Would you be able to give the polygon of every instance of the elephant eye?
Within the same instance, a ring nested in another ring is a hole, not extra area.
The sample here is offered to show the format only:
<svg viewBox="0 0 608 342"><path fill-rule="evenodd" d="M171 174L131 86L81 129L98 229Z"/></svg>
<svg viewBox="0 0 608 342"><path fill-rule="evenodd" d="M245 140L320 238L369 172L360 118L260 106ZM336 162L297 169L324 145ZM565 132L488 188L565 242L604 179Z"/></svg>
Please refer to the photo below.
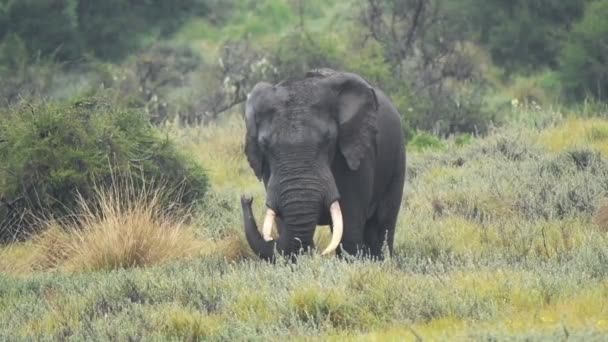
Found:
<svg viewBox="0 0 608 342"><path fill-rule="evenodd" d="M326 143L330 141L331 137L331 134L328 129L327 131L323 132L322 135L322 139L324 143Z"/></svg>
<svg viewBox="0 0 608 342"><path fill-rule="evenodd" d="M267 136L261 136L259 139L259 145L263 148L265 149L269 147L269 140Z"/></svg>

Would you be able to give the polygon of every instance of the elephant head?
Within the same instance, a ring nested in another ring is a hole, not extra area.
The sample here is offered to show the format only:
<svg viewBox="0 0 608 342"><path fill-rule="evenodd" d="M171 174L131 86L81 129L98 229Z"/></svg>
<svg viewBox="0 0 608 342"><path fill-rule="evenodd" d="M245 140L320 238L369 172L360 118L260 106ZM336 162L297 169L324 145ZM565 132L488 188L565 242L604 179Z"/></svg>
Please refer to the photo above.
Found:
<svg viewBox="0 0 608 342"><path fill-rule="evenodd" d="M333 229L331 242L323 253L327 254L335 250L341 241L343 228L340 195L331 169L335 158L341 158L348 169L355 171L375 140L378 103L374 89L358 75L323 69L309 72L304 79L284 81L276 85L262 82L256 85L249 95L246 104L246 131L245 152L250 165L258 178L264 182L266 189L266 215L263 226L263 236L257 231L253 215L245 215L245 230L250 247L263 259L273 259L275 250L284 255L292 255L303 249L313 247L313 238L316 227L322 217L331 217ZM275 241L271 236L272 225L278 218L279 238Z"/></svg>

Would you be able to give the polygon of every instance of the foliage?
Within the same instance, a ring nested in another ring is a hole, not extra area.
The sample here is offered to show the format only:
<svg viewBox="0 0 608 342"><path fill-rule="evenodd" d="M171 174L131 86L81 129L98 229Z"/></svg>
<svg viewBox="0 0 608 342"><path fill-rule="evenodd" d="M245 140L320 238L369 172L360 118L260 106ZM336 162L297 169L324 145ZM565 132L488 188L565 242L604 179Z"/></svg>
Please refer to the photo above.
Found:
<svg viewBox="0 0 608 342"><path fill-rule="evenodd" d="M72 214L77 204L77 192L87 201L94 196L93 184L107 185L132 172L137 181L135 185L139 187L144 186L147 180L165 182L168 188L181 193L180 204L188 204L203 197L207 186L207 179L202 169L177 151L172 141L160 135L149 123L147 117L137 110L124 110L110 106L102 97L95 97L64 104L25 104L5 110L0 113L0 158L3 162L0 168L0 193L3 205L0 209L0 219L3 239L21 236L32 228L35 220L48 215L59 218L67 214Z"/></svg>
<svg viewBox="0 0 608 342"><path fill-rule="evenodd" d="M403 116L403 121L406 131L406 137L410 137L410 130L421 129L445 136L456 133L485 133L494 120L494 114L486 104L485 95L488 87L483 77L482 64L475 64L476 51L473 46L467 42L467 37L461 28L463 24L443 1L427 0L389 1L375 0L366 0L360 15L360 23L364 28L365 34L381 45L392 75L382 84L394 99Z"/></svg>
<svg viewBox="0 0 608 342"><path fill-rule="evenodd" d="M408 149L411 149L421 151L428 149L442 149L445 147L442 141L438 138L430 134L423 132L419 132L408 142Z"/></svg>
<svg viewBox="0 0 608 342"><path fill-rule="evenodd" d="M564 85L564 91L567 98L571 100L581 100L588 96L603 101L608 100L608 62L605 57L608 53L608 24L605 19L608 14L608 0L599 0L591 3L586 10L584 16L581 21L575 24L561 52L560 78Z"/></svg>
<svg viewBox="0 0 608 342"><path fill-rule="evenodd" d="M171 44L164 42L155 44L135 55L128 61L119 65L105 63L96 65L96 69L103 87L109 89L114 95L113 101L117 102L131 108L142 108L153 124L158 124L173 120L180 115L180 104L175 95L185 88L190 89L191 76L199 71L204 62L200 54L188 46L180 44ZM95 94L96 88L89 91Z"/></svg>
<svg viewBox="0 0 608 342"><path fill-rule="evenodd" d="M178 28L185 19L193 15L204 15L209 12L208 3L203 0L182 0L169 2L156 0L141 2L122 0L97 1L91 0L59 0L55 1L31 0L11 0L2 5L5 13L3 21L9 35L14 34L25 42L30 54L39 54L45 57L54 57L63 61L73 61L89 54L102 59L118 59L124 57L139 47L147 38L167 36Z"/></svg>
<svg viewBox="0 0 608 342"><path fill-rule="evenodd" d="M512 1L490 0L464 0L451 3L452 8L467 21L472 32L479 32L477 39L490 51L495 62L504 67L509 71L520 70L528 71L536 68L549 67L555 68L558 63L558 52L573 23L582 15L588 0L574 0L570 1L552 0L529 1L523 0Z"/></svg>
<svg viewBox="0 0 608 342"><path fill-rule="evenodd" d="M79 57L82 52L82 41L78 34L77 0L42 1L38 0L30 0L18 1L12 0L3 5L6 15L7 33L15 35L25 42L29 53L33 55L40 54L44 56L54 56L61 60L71 60Z"/></svg>
<svg viewBox="0 0 608 342"><path fill-rule="evenodd" d="M49 63L44 61L38 61L30 57L22 40L15 35L8 35L0 44L0 77L2 80L0 83L0 107L4 107L18 102L25 98L29 98L42 97L52 92L54 75L58 73L59 66L53 63Z"/></svg>

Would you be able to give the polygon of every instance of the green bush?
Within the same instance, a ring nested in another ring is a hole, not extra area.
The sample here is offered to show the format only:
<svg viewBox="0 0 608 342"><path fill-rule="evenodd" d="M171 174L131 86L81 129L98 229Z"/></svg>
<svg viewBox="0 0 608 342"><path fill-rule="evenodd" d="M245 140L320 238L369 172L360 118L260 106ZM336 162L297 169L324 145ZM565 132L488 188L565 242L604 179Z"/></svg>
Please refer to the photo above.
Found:
<svg viewBox="0 0 608 342"><path fill-rule="evenodd" d="M34 223L39 219L49 217L62 218L74 212L78 193L86 200L94 195L94 186L105 186L124 177L131 178L135 187L150 186L150 182L161 182L179 196L179 206L186 205L202 198L207 188L207 178L202 169L177 151L172 141L162 136L150 125L149 120L143 113L135 110L123 110L107 105L102 97L93 97L68 104L31 104L10 108L0 113L0 178L0 239L20 237L36 228Z"/></svg>
<svg viewBox="0 0 608 342"><path fill-rule="evenodd" d="M575 25L561 52L561 62L560 73L566 97L572 100L581 100L588 96L601 100L608 100L608 61L606 57L608 53L608 18L608 0L598 0L589 5L582 20Z"/></svg>

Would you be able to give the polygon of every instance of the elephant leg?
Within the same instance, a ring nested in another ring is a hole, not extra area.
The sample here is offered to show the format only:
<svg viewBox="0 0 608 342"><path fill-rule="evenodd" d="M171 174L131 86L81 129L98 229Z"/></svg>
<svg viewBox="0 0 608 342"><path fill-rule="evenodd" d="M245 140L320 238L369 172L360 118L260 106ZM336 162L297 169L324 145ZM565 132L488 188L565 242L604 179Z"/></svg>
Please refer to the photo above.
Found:
<svg viewBox="0 0 608 342"><path fill-rule="evenodd" d="M366 222L364 236L364 242L367 248L365 256L370 257L374 259L381 260L383 259L382 250L383 243L385 240L387 229L386 225L382 224L378 219L378 212L370 219Z"/></svg>
<svg viewBox="0 0 608 342"><path fill-rule="evenodd" d="M357 256L361 254L361 252L365 250L364 237L364 231L365 219L359 215L350 215L346 214L344 217L344 230L341 242L341 247L336 250L337 256L342 257L342 252L346 252L348 255Z"/></svg>
<svg viewBox="0 0 608 342"><path fill-rule="evenodd" d="M404 182L404 169L405 160L404 160L398 164L394 179L391 183L386 194L380 202L372 218L366 223L365 232L365 243L369 247L371 256L381 259L383 258L382 251L383 242L386 241L389 253L392 257L394 254L394 238L396 225L403 196Z"/></svg>
<svg viewBox="0 0 608 342"><path fill-rule="evenodd" d="M366 248L364 235L365 233L365 224L368 218L368 207L373 194L373 175L375 171L373 164L368 162L362 163L357 171L350 170L342 155L339 152L336 157L338 161L334 163L333 172L340 195L340 204L342 208L344 228L341 244L341 250L352 256L358 256L365 254Z"/></svg>
<svg viewBox="0 0 608 342"><path fill-rule="evenodd" d="M344 252L351 256L357 256L361 254L361 251L365 249L364 239L365 215L364 216L365 210L361 209L361 204L356 196L344 196L341 201L344 229L340 247L336 250L336 254L340 257L342 257ZM333 233L333 225L330 223L330 228Z"/></svg>

